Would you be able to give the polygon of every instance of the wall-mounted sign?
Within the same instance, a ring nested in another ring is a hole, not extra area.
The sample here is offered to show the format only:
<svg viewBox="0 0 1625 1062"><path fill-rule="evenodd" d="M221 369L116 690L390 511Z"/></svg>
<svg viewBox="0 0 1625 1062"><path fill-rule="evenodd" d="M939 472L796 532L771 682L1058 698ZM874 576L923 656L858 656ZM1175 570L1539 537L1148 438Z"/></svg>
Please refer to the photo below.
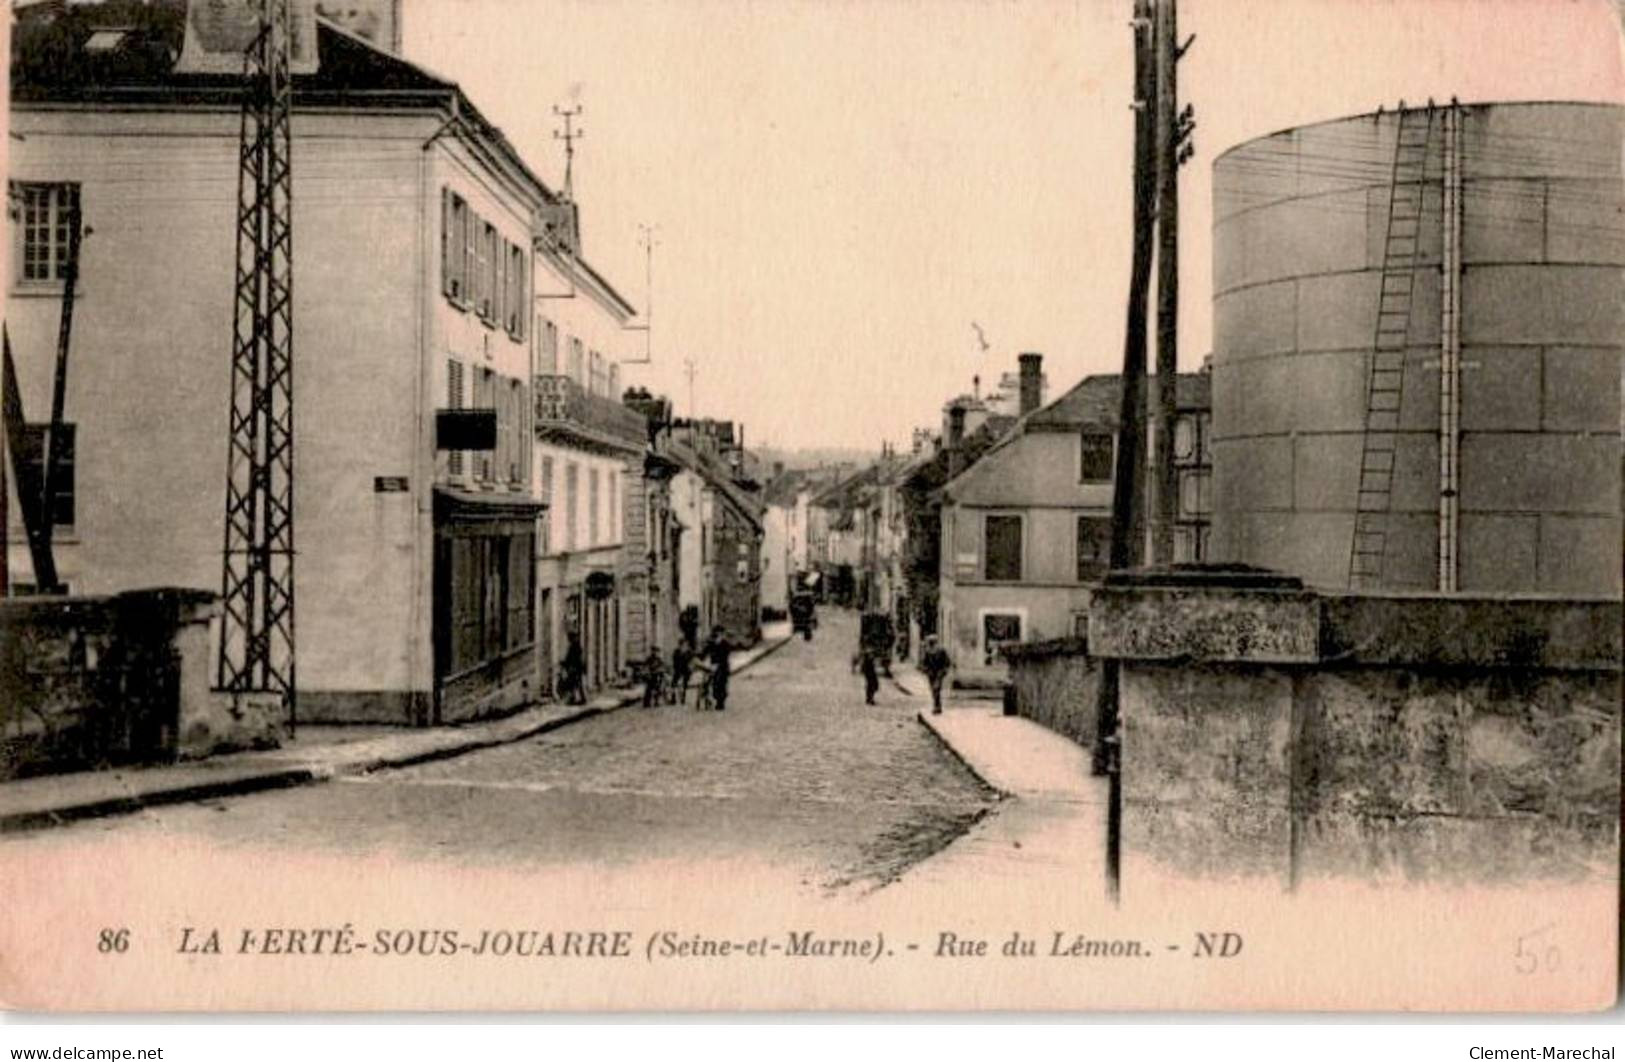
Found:
<svg viewBox="0 0 1625 1062"><path fill-rule="evenodd" d="M374 493L405 493L409 491L409 477L403 476L375 476L374 481Z"/></svg>
<svg viewBox="0 0 1625 1062"><path fill-rule="evenodd" d="M436 417L436 445L438 450L459 450L482 451L494 450L496 446L497 425L496 412L491 409L461 409L457 410L438 410Z"/></svg>
<svg viewBox="0 0 1625 1062"><path fill-rule="evenodd" d="M585 592L590 599L597 600L606 599L614 594L615 580L611 573L604 571L589 572L584 581Z"/></svg>

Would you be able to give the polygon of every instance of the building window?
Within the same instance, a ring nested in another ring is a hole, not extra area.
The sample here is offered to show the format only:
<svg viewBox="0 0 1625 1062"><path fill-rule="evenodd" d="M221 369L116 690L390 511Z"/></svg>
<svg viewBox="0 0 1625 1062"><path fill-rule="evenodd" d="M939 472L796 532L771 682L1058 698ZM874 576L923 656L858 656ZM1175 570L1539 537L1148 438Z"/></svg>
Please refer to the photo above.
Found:
<svg viewBox="0 0 1625 1062"><path fill-rule="evenodd" d="M73 423L63 423L58 449L58 476L53 489L52 522L54 528L71 528L75 522L75 467L76 429ZM19 484L34 484L43 494L46 472L46 446L49 425L44 424L24 424L22 444L17 457L22 470Z"/></svg>
<svg viewBox="0 0 1625 1062"><path fill-rule="evenodd" d="M1087 640L1088 612L1074 612L1071 617L1071 636L1076 639Z"/></svg>
<svg viewBox="0 0 1625 1062"><path fill-rule="evenodd" d="M584 346L579 338L571 337L569 341L569 352L568 375L577 385L585 387L587 382L585 375Z"/></svg>
<svg viewBox="0 0 1625 1062"><path fill-rule="evenodd" d="M589 473L588 518L589 523L588 536L588 548L596 547L599 543L600 476L598 469L591 469Z"/></svg>
<svg viewBox="0 0 1625 1062"><path fill-rule="evenodd" d="M1021 581L1022 575L1023 519L1018 515L987 515L984 521L984 577L989 581Z"/></svg>
<svg viewBox="0 0 1625 1062"><path fill-rule="evenodd" d="M508 482L521 487L529 481L531 449L530 408L525 387L521 381L509 379L509 407L512 423L510 434L510 451L508 469Z"/></svg>
<svg viewBox="0 0 1625 1062"><path fill-rule="evenodd" d="M461 306L466 306L468 298L467 244L469 229L467 202L448 188L443 191L443 223L442 260L443 290L448 299Z"/></svg>
<svg viewBox="0 0 1625 1062"><path fill-rule="evenodd" d="M1078 516L1076 523L1076 577L1078 581L1088 581L1096 577L1107 567L1110 553L1111 523L1109 518L1085 516Z"/></svg>
<svg viewBox="0 0 1625 1062"><path fill-rule="evenodd" d="M543 556L551 553L551 525L554 518L553 505L553 479L554 463L552 457L543 457L541 463L540 500L545 508L539 522L540 532L539 551Z"/></svg>
<svg viewBox="0 0 1625 1062"><path fill-rule="evenodd" d="M1113 435L1105 433L1084 433L1080 438L1080 482L1109 482L1113 477Z"/></svg>
<svg viewBox="0 0 1625 1062"><path fill-rule="evenodd" d="M80 206L80 185L67 183L22 183L13 185L20 209L20 272L17 278L24 284L50 284L63 281L66 276L71 224Z"/></svg>
<svg viewBox="0 0 1625 1062"><path fill-rule="evenodd" d="M1174 455L1176 460L1182 462L1191 462L1196 458L1198 451L1198 423L1192 416L1183 416L1178 418L1175 424L1174 443Z"/></svg>
<svg viewBox="0 0 1625 1062"><path fill-rule="evenodd" d="M982 619L983 653L983 665L987 667L994 666L1000 662L999 649L1004 645L1022 642L1022 616L1017 613L991 613L984 613Z"/></svg>
<svg viewBox="0 0 1625 1062"><path fill-rule="evenodd" d="M567 461L565 469L565 551L572 551L576 549L577 539L577 509L579 477L577 463Z"/></svg>
<svg viewBox="0 0 1625 1062"><path fill-rule="evenodd" d="M497 235L494 226L486 221L479 224L476 256L478 275L475 298L480 317L489 323L494 323L497 315L496 302L499 296L498 275L500 260L497 248Z"/></svg>
<svg viewBox="0 0 1625 1062"><path fill-rule="evenodd" d="M619 518L618 492L619 488L618 473L612 470L607 473L608 481L607 485L608 491L608 540L613 543L619 540L618 528Z"/></svg>
<svg viewBox="0 0 1625 1062"><path fill-rule="evenodd" d="M521 246L509 244L507 250L508 262L507 267L506 330L515 341L524 341L528 316L528 306L526 278L526 257Z"/></svg>
<svg viewBox="0 0 1625 1062"><path fill-rule="evenodd" d="M464 408L464 380L463 365L457 359L449 359L448 366L447 409L457 410ZM453 450L448 453L448 470L454 476L463 474L463 451Z"/></svg>
<svg viewBox="0 0 1625 1062"><path fill-rule="evenodd" d="M541 346L540 369L544 375L556 375L560 372L559 361L558 328L552 321L538 317L538 330Z"/></svg>
<svg viewBox="0 0 1625 1062"><path fill-rule="evenodd" d="M494 374L488 368L478 367L475 372L472 408L478 410L494 410ZM475 459L476 478L482 481L489 482L493 480L493 451L478 451ZM502 420L498 416L498 446L502 445L503 433L501 429Z"/></svg>

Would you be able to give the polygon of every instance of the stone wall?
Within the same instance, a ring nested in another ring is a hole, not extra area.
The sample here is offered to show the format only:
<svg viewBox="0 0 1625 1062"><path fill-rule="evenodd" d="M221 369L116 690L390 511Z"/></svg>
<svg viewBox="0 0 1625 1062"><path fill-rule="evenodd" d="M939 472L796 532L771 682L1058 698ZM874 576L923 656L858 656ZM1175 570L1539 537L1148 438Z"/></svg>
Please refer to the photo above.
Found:
<svg viewBox="0 0 1625 1062"><path fill-rule="evenodd" d="M1138 864L1193 876L1262 876L1287 887L1308 879L1492 881L1583 876L1617 867L1620 778L1620 602L1599 600L1325 596L1290 590L1116 586L1099 591L1089 628L1095 655L1120 660L1122 738L1122 856L1126 889Z"/></svg>
<svg viewBox="0 0 1625 1062"><path fill-rule="evenodd" d="M1085 746L1093 745L1096 732L1096 681L1098 668L1087 652L1087 643L1082 639L1065 638L1010 646L1005 651L1011 681L1015 688L1017 713Z"/></svg>
<svg viewBox="0 0 1625 1062"><path fill-rule="evenodd" d="M282 736L286 715L280 696L232 695L214 692L211 626L219 611L212 594L189 590L139 590L107 597L41 597L0 600L0 779L132 763L168 762L238 748L275 746Z"/></svg>

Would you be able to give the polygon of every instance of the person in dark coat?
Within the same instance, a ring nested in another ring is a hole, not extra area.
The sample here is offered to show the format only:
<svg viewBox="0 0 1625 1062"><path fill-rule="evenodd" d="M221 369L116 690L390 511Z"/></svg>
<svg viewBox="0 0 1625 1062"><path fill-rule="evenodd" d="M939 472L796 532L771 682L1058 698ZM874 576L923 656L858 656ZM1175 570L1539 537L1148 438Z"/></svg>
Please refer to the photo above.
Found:
<svg viewBox="0 0 1625 1062"><path fill-rule="evenodd" d="M713 628L710 637L703 651L703 655L709 664L711 671L710 679L715 710L720 711L725 709L731 670L730 657L735 648L728 640L722 627L718 625Z"/></svg>
<svg viewBox="0 0 1625 1062"><path fill-rule="evenodd" d="M942 691L946 677L952 666L952 662L946 650L942 648L936 635L929 635L925 641L920 667L927 679L931 691L933 714L940 714L942 710Z"/></svg>
<svg viewBox="0 0 1625 1062"><path fill-rule="evenodd" d="M873 705L880 686L876 656L871 650L865 648L860 653L859 667L864 678L865 700L866 705Z"/></svg>
<svg viewBox="0 0 1625 1062"><path fill-rule="evenodd" d="M561 691L567 703L579 705L585 703L584 679L585 669L584 655L578 635L573 631L568 634L568 645L560 665Z"/></svg>
<svg viewBox="0 0 1625 1062"><path fill-rule="evenodd" d="M644 683L643 707L654 707L659 703L665 687L665 658L659 647L654 645L644 661L642 667Z"/></svg>
<svg viewBox="0 0 1625 1062"><path fill-rule="evenodd" d="M684 637L673 651L671 662L671 674L672 692L675 703L682 705L685 701L693 668L694 652L692 643Z"/></svg>

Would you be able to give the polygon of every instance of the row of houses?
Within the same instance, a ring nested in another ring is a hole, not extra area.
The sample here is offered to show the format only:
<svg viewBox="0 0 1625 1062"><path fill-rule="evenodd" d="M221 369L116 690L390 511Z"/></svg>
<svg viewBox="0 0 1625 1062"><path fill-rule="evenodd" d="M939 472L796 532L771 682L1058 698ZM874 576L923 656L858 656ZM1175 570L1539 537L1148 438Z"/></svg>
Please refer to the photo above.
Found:
<svg viewBox="0 0 1625 1062"><path fill-rule="evenodd" d="M504 711L556 694L560 664L572 640L580 643L589 690L619 681L644 656L722 623L740 644L758 638L760 503L730 424L676 422L665 399L622 386L621 366L641 345L636 309L586 257L575 199L548 185L456 84L408 62L384 45L317 18L315 70L294 75L292 200L299 717L305 720L441 723ZM186 4L109 2L19 7L13 24L9 216L13 253L7 321L27 421L48 416L70 220L83 223L66 405L74 449L57 500L56 565L70 593L95 595L148 586L220 588L242 79L181 69ZM26 595L34 584L14 484L6 489L4 592ZM475 449L446 429L458 412L495 431Z"/></svg>
<svg viewBox="0 0 1625 1062"><path fill-rule="evenodd" d="M940 431L915 430L907 454L885 447L877 461L823 483L785 480L767 486L767 522L806 528L807 550L792 562L847 591L842 603L891 615L905 651L929 634L940 635L966 681L997 678L1005 671L998 649L1006 643L1082 636L1090 604L1090 589L1107 569L1112 489L1121 397L1120 376L1091 374L1050 402L1040 353L1023 353L992 396L960 395L945 403ZM1179 485L1174 561L1208 560L1211 464L1209 379L1206 371L1178 377L1174 446Z"/></svg>

